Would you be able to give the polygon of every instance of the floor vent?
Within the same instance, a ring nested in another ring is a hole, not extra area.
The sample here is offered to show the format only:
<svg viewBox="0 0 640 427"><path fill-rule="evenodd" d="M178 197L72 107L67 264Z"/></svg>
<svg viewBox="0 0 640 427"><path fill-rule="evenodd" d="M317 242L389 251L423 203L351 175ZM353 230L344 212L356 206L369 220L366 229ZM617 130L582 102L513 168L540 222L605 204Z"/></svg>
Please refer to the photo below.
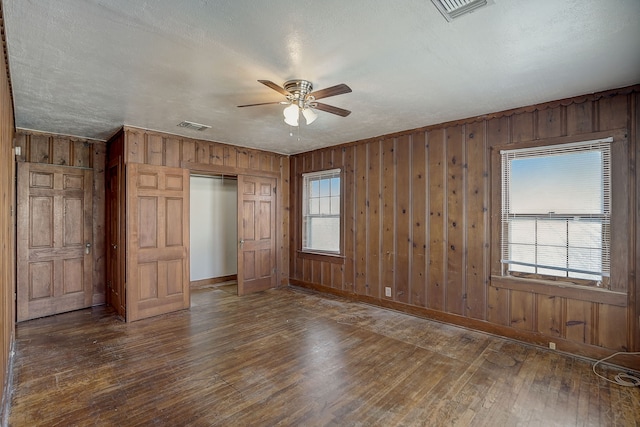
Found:
<svg viewBox="0 0 640 427"><path fill-rule="evenodd" d="M182 122L177 125L177 126L181 127L198 131L202 131L211 128L211 126L196 123L188 121L182 121Z"/></svg>
<svg viewBox="0 0 640 427"><path fill-rule="evenodd" d="M433 4L437 7L446 20L450 22L464 14L472 12L479 8L487 5L487 0L432 0Z"/></svg>

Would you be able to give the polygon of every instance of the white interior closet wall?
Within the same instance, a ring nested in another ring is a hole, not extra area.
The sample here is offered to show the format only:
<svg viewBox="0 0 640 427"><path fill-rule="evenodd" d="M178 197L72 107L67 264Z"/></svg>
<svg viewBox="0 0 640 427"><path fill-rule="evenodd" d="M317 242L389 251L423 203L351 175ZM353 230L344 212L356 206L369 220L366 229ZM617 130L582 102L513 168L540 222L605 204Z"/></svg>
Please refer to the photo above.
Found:
<svg viewBox="0 0 640 427"><path fill-rule="evenodd" d="M213 176L192 176L190 180L190 267L191 281L199 280L237 274L237 180Z"/></svg>

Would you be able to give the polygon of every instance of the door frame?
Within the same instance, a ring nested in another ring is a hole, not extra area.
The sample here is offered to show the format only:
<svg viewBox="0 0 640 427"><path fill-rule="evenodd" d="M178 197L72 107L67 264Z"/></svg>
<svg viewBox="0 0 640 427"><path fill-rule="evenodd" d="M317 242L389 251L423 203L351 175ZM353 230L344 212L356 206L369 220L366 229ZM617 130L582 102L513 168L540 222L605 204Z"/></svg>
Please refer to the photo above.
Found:
<svg viewBox="0 0 640 427"><path fill-rule="evenodd" d="M230 168L223 166L207 165L206 170L198 167L192 168L187 168L189 171L189 176L222 176L235 177L237 180L241 175L265 178L270 178L275 180L275 187L278 192L281 188L281 178L279 174L271 173L261 173L261 171L256 171L256 174L252 173L230 172ZM281 260L281 256L278 256L278 245L276 240L275 256L276 282L275 286L277 287L279 282L280 272L282 269ZM279 206L278 201L278 195L276 191L275 198L275 210L276 214L274 235L277 236L282 232L278 219L278 210ZM236 234L236 243L239 248L239 238ZM237 196L237 203L239 200L239 190ZM238 259L238 265L240 265L240 261ZM238 295L240 295L240 290L238 290ZM238 276L240 273L239 268L238 270ZM239 275L237 281L240 281Z"/></svg>

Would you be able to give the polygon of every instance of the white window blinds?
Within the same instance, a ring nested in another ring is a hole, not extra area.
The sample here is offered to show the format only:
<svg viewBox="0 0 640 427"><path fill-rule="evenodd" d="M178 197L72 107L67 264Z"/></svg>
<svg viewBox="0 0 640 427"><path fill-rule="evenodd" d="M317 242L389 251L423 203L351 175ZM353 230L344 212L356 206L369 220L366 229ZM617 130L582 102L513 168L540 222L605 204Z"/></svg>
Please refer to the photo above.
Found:
<svg viewBox="0 0 640 427"><path fill-rule="evenodd" d="M340 168L325 171L303 174L303 210L302 233L302 250L340 253L340 229L341 199Z"/></svg>
<svg viewBox="0 0 640 427"><path fill-rule="evenodd" d="M610 145L612 138L582 142L502 151L502 219L501 254L503 266L507 271L584 279L599 281L609 276L610 262L610 226L611 208Z"/></svg>

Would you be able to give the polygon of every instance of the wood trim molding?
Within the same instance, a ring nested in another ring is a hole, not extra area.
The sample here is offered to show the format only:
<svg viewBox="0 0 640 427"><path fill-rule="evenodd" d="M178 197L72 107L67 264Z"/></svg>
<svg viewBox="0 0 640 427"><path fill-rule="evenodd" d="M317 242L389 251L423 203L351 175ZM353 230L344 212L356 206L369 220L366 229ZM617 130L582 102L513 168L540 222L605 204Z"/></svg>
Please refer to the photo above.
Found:
<svg viewBox="0 0 640 427"><path fill-rule="evenodd" d="M266 171L259 171L248 169L243 169L235 167L220 165L211 165L193 162L182 161L181 163L181 167L188 170L192 173L214 174L219 173L237 176L237 175L241 174L253 176L280 178L281 174L280 172Z"/></svg>
<svg viewBox="0 0 640 427"><path fill-rule="evenodd" d="M580 357L592 359L602 359L615 353L617 351L592 345L576 343L559 337L550 337L539 333L521 330L480 320L397 302L387 299L358 295L338 289L328 287L318 284L310 283L290 278L290 286L299 287L309 290L330 294L346 298L350 300L385 308L400 311L412 315L479 331L538 346L548 350L548 345L551 340L555 343L557 351ZM616 364L628 368L638 370L637 356L621 355L616 357Z"/></svg>
<svg viewBox="0 0 640 427"><path fill-rule="evenodd" d="M0 407L0 425L5 426L9 426L9 420L13 382L13 369L15 354L15 338L13 332L10 341L10 347L6 369L5 374L5 380L3 386Z"/></svg>
<svg viewBox="0 0 640 427"><path fill-rule="evenodd" d="M237 275L237 274L224 276L193 281L190 282L190 288L196 288L230 281L237 280Z"/></svg>
<svg viewBox="0 0 640 427"><path fill-rule="evenodd" d="M625 307L628 305L628 293L611 291L607 289L577 285L567 282L523 278L503 276L491 276L491 286L500 289L508 289L544 295L562 297L572 299L618 306Z"/></svg>
<svg viewBox="0 0 640 427"><path fill-rule="evenodd" d="M4 20L4 13L3 8L2 1L0 1L0 32L2 40L2 45L3 53L5 61L5 68L4 72L6 73L8 87L9 91L9 95L11 100L11 111L14 112L15 110L15 105L13 92L11 75L9 63L8 52L6 38L6 32ZM14 129L16 128L15 123L15 114L13 114L13 118L12 123Z"/></svg>
<svg viewBox="0 0 640 427"><path fill-rule="evenodd" d="M344 265L345 261L345 256L338 254L330 254L310 252L299 250L298 249L297 254L298 258L307 259L323 262L328 262L330 263Z"/></svg>

